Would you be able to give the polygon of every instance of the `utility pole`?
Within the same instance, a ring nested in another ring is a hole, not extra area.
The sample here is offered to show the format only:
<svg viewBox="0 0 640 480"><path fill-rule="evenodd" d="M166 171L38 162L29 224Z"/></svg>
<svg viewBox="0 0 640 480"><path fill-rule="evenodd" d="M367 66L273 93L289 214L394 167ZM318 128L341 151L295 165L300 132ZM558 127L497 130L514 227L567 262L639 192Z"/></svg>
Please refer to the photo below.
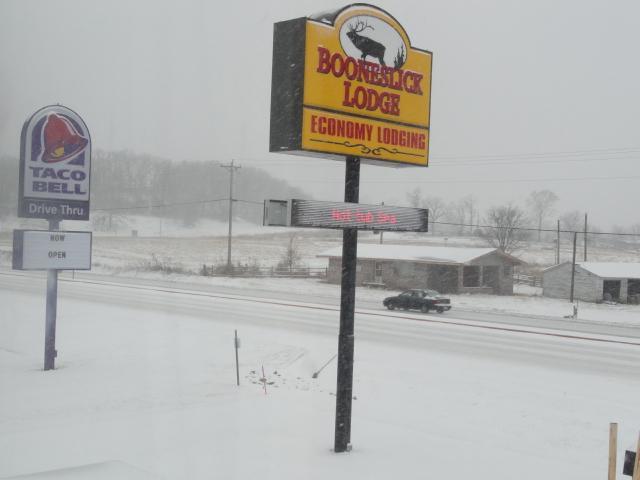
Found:
<svg viewBox="0 0 640 480"><path fill-rule="evenodd" d="M574 295L575 277L576 255L577 232L574 232L573 243L573 253L571 279L570 302L573 303L574 301Z"/></svg>
<svg viewBox="0 0 640 480"><path fill-rule="evenodd" d="M588 224L587 217L587 213L585 213L584 224L584 260L586 263L587 259L587 232Z"/></svg>
<svg viewBox="0 0 640 480"><path fill-rule="evenodd" d="M383 233L385 232L381 231L380 232L380 239L379 243L382 244L383 244ZM381 205L384 206L384 202L381 202Z"/></svg>
<svg viewBox="0 0 640 480"><path fill-rule="evenodd" d="M233 185L234 171L242 167L234 165L234 160L231 160L230 164L225 165L223 164L219 165L223 168L228 169L230 173L229 194L229 202L228 225L228 238L227 261L227 268L230 273L232 267L231 260L232 225L233 205L234 200L233 197Z"/></svg>
<svg viewBox="0 0 640 480"><path fill-rule="evenodd" d="M560 221L558 218L557 223L557 236L556 255L556 264L560 264Z"/></svg>

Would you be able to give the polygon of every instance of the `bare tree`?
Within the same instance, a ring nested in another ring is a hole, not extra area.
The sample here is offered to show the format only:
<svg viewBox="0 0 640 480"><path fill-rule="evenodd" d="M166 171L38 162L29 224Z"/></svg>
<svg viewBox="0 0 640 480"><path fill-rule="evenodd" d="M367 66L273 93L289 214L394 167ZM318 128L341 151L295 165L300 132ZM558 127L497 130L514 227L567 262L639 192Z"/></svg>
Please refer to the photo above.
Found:
<svg viewBox="0 0 640 480"><path fill-rule="evenodd" d="M561 229L566 230L572 232L576 232L583 231L584 227L584 217L582 213L576 210L564 213L560 218ZM573 233L568 233L564 234L570 239L574 238L573 237Z"/></svg>
<svg viewBox="0 0 640 480"><path fill-rule="evenodd" d="M466 219L468 218L469 232L473 234L474 213L475 197L472 195L466 195L461 201L461 205L464 212L463 217L465 220L461 223L466 223Z"/></svg>
<svg viewBox="0 0 640 480"><path fill-rule="evenodd" d="M422 207L429 210L429 220L431 224L431 232L435 233L436 228L435 223L442 219L446 213L446 205L444 201L439 197L435 196L426 196L422 201Z"/></svg>
<svg viewBox="0 0 640 480"><path fill-rule="evenodd" d="M537 221L538 229L538 242L541 238L541 231L543 223L548 216L553 212L555 204L557 203L558 199L557 195L553 192L549 190L539 190L537 191L532 191L527 200L528 206L533 218Z"/></svg>
<svg viewBox="0 0 640 480"><path fill-rule="evenodd" d="M453 224L457 225L457 232L460 236L464 234L464 227L466 216L466 209L464 203L461 201L457 201L449 204L446 210L447 214L447 219Z"/></svg>
<svg viewBox="0 0 640 480"><path fill-rule="evenodd" d="M298 241L297 237L295 233L294 233L289 236L289 240L286 249L278 263L278 267L287 269L291 273L295 267L298 266L302 257L300 253Z"/></svg>
<svg viewBox="0 0 640 480"><path fill-rule="evenodd" d="M521 244L528 236L528 231L520 229L525 226L526 218L524 212L518 207L511 204L504 206L490 208L486 215L485 222L488 226L481 229L481 235L491 245L507 253L511 252L518 248Z"/></svg>
<svg viewBox="0 0 640 480"><path fill-rule="evenodd" d="M407 200L410 206L415 208L419 208L421 204L422 200L422 195L421 191L419 187L417 187L412 190L406 194Z"/></svg>

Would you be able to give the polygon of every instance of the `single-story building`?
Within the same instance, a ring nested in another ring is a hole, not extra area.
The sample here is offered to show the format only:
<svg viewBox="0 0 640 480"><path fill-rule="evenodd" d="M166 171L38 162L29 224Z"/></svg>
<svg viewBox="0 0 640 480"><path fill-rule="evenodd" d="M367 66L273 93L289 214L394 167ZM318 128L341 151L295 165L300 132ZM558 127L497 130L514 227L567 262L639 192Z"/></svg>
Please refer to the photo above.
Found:
<svg viewBox="0 0 640 480"><path fill-rule="evenodd" d="M393 289L428 288L444 293L490 293L502 295L513 295L513 268L524 263L520 260L497 249L491 248L466 248L379 244L359 244L357 252L358 259L356 281L357 285L382 286ZM341 283L341 263L342 247L338 247L317 256L329 259L327 278L330 283Z"/></svg>
<svg viewBox="0 0 640 480"><path fill-rule="evenodd" d="M635 303L640 302L640 263L604 262L581 262L576 264L574 282L574 298L579 300L595 302L606 300ZM543 271L543 295L548 297L570 299L572 262L566 262L548 268Z"/></svg>

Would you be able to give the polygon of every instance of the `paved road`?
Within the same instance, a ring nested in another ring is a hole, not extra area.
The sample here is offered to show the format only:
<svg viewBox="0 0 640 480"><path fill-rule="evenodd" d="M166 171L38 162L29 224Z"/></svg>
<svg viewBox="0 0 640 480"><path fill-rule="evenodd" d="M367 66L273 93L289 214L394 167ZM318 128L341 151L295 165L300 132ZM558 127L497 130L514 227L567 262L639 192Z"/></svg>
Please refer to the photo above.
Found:
<svg viewBox="0 0 640 480"><path fill-rule="evenodd" d="M356 312L356 334L358 338L410 348L427 349L463 355L489 357L500 361L519 362L580 371L635 376L640 366L640 340L628 337L611 337L611 329L595 334L578 330L541 329L539 319L522 317L483 315L488 320L463 319L458 315L423 314L416 312L391 312L379 307L371 309L358 305ZM61 280L58 294L62 300L84 301L150 311L158 310L168 314L195 316L221 322L234 322L238 324L266 326L336 337L338 328L338 306L329 303L300 301L299 294L289 299L284 292L279 298L271 292L266 297L239 295L237 291L223 292L217 287L213 292L209 286L167 285L163 282L118 281L106 281L93 276ZM45 280L44 276L1 273L0 278L0 290L6 294L14 291L44 295Z"/></svg>
<svg viewBox="0 0 640 480"><path fill-rule="evenodd" d="M476 311L454 307L454 310L443 315L443 318L451 317L472 322L498 323L515 327L533 327L562 330L570 332L597 335L610 335L635 339L640 338L640 327L581 320L569 320L564 318L535 315L523 315L511 313L490 312ZM319 294L315 292L306 294L293 293L266 289L253 289L249 292L235 287L170 282L170 281L120 277L90 273L76 273L73 278L78 282L85 281L126 284L139 286L144 285L162 288L179 289L228 295L248 295L252 297L276 300L314 303L338 307L340 303L338 293L332 296ZM4 279L5 284L11 278L23 277L32 278L44 278L42 273L35 274L28 272L14 272L7 270L0 270L0 279ZM356 299L356 309L384 310L380 302ZM60 276L61 282L72 282L72 275L66 271ZM384 296L385 292L380 292L380 298Z"/></svg>
<svg viewBox="0 0 640 480"><path fill-rule="evenodd" d="M506 325L510 327L529 327L560 330L576 334L607 335L636 339L640 339L640 328L636 326L615 324L585 320L569 320L557 317L508 313L475 311L457 308L454 306L453 310L440 316L436 315L410 314L414 318L429 318L436 317L444 319L453 318L467 321ZM234 287L173 282L161 280L119 277L90 273L75 273L72 278L71 273L65 272L60 277L61 285L65 284L93 282L97 283L129 285L136 287L144 286L174 290L178 289L206 293L236 296L249 296L253 298L272 300L320 304L335 307L339 306L339 293L332 296L315 292L304 294L253 288L250 292ZM44 278L43 273L0 271L0 286L16 282L32 289ZM356 308L361 309L386 311L379 302L356 299ZM380 292L381 299L386 293ZM33 281L19 281L30 279ZM41 291L42 287L36 287Z"/></svg>

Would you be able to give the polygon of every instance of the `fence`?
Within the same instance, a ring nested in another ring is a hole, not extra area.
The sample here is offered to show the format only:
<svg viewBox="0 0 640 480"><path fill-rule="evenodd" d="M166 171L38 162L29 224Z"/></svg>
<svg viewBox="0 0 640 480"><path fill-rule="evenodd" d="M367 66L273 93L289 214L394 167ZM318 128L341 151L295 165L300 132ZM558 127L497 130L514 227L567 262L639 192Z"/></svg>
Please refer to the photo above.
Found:
<svg viewBox="0 0 640 480"><path fill-rule="evenodd" d="M529 285L535 287L542 287L542 277L532 275L514 274L513 277L514 284L522 284Z"/></svg>
<svg viewBox="0 0 640 480"><path fill-rule="evenodd" d="M270 277L293 278L326 278L327 274L327 267L295 267L291 268L271 267L261 267L253 265L249 265L245 266L241 265L224 266L210 265L201 265L200 274L204 276L222 276L245 277Z"/></svg>

